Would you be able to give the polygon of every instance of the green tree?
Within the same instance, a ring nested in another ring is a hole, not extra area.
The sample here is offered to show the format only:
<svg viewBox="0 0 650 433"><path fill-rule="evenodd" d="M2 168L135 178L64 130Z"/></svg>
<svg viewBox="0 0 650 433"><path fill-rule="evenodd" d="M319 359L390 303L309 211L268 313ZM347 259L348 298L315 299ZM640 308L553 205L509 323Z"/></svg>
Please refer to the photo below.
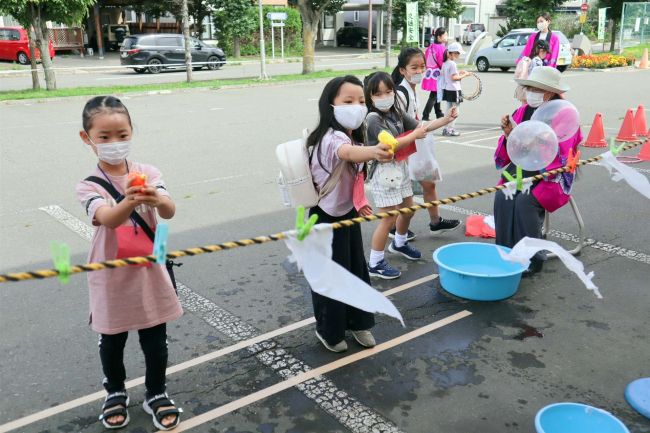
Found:
<svg viewBox="0 0 650 433"><path fill-rule="evenodd" d="M49 21L71 25L79 24L88 12L88 8L94 4L96 0L1 0L0 5L0 14L9 14L18 20L25 29L32 27L35 34L36 44L41 54L41 60L44 71L47 90L56 90L56 79L49 53L49 37L46 23Z"/></svg>
<svg viewBox="0 0 650 433"><path fill-rule="evenodd" d="M504 30L522 27L536 27L536 19L539 14L547 12L552 13L567 0L506 0L504 4L505 14L507 18L507 26Z"/></svg>
<svg viewBox="0 0 650 433"><path fill-rule="evenodd" d="M232 40L232 44L233 54L235 58L241 57L241 40L255 32L257 23L254 16L249 12L252 8L250 0L208 0L215 9L214 18L215 24L220 34L227 40Z"/></svg>
<svg viewBox="0 0 650 433"><path fill-rule="evenodd" d="M441 0L436 2L437 6L432 8L432 13L435 15L440 16L445 18L445 27L449 27L449 19L456 18L463 14L465 8L460 0Z"/></svg>
<svg viewBox="0 0 650 433"><path fill-rule="evenodd" d="M610 7L607 11L607 16L612 22L611 34L610 51L614 51L615 47L617 29L620 25L622 14L624 0L598 0L598 8Z"/></svg>
<svg viewBox="0 0 650 433"><path fill-rule="evenodd" d="M314 61L316 37L321 17L323 12L334 13L340 11L346 0L290 0L289 3L297 6L302 18L304 52L303 53L303 74L314 72Z"/></svg>

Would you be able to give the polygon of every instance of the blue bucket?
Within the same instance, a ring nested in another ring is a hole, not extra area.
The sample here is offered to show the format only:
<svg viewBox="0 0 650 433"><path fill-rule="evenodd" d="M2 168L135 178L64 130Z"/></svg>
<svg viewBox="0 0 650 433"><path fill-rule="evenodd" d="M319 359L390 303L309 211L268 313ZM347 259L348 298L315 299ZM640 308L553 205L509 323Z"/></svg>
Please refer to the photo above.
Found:
<svg viewBox="0 0 650 433"><path fill-rule="evenodd" d="M629 433L629 431L621 421L606 411L587 405L578 403L564 402L549 405L541 409L537 414L535 420L535 426L537 433Z"/></svg>
<svg viewBox="0 0 650 433"><path fill-rule="evenodd" d="M433 259L439 267L439 273L440 283L445 290L452 294L462 298L481 301L493 301L505 299L515 294L518 288L522 272L527 268L521 264L502 260L496 248L501 248L508 253L510 249L492 244L471 242L449 244L434 250Z"/></svg>

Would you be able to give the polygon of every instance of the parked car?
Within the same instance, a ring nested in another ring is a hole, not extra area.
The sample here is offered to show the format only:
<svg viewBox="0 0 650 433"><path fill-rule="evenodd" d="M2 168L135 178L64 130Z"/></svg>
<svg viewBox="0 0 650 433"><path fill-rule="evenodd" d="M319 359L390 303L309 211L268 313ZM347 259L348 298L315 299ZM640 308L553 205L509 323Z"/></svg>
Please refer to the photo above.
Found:
<svg viewBox="0 0 650 433"><path fill-rule="evenodd" d="M120 49L120 61L122 65L131 66L138 73L150 72L156 74L167 68L184 68L185 57L184 38L179 34L139 34L125 38ZM226 61L226 56L220 48L212 47L197 39L191 37L192 49L192 63L201 63L193 68L198 69L205 67L211 70L219 69Z"/></svg>
<svg viewBox="0 0 650 433"><path fill-rule="evenodd" d="M30 56L28 37L27 31L24 28L16 26L0 27L0 60L16 61L22 65L26 65L30 63ZM55 52L51 39L49 42L49 52L50 58L54 58ZM40 60L40 50L35 48L36 61Z"/></svg>
<svg viewBox="0 0 650 433"><path fill-rule="evenodd" d="M111 25L104 24L102 28L103 37L104 45L107 50L112 50L114 51L119 49L124 39L130 35L129 26L125 24L117 25L111 24Z"/></svg>
<svg viewBox="0 0 650 433"><path fill-rule="evenodd" d="M461 42L467 45L471 45L478 35L485 31L485 25L478 23L474 23L472 24L468 24L464 30L461 38Z"/></svg>
<svg viewBox="0 0 650 433"><path fill-rule="evenodd" d="M483 48L477 52L475 63L479 72L486 72L491 68L499 68L504 71L514 67L529 38L536 31L533 29L517 29L510 32L500 39L495 42L492 47ZM560 47L557 62L557 69L562 72L566 70L570 65L572 61L573 50L571 49L569 41L563 33L559 31L552 31L559 37L560 43Z"/></svg>
<svg viewBox="0 0 650 433"><path fill-rule="evenodd" d="M367 47L368 41L368 31L365 27L345 26L339 29L336 34L336 40L337 46L347 46L359 48ZM376 36L372 35L372 42L374 46L376 43Z"/></svg>

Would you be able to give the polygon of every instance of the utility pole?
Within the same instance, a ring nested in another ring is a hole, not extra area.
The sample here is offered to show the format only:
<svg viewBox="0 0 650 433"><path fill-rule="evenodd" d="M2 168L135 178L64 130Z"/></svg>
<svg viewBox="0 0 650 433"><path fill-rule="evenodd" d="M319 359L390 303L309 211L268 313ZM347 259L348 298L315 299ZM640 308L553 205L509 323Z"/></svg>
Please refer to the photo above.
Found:
<svg viewBox="0 0 650 433"><path fill-rule="evenodd" d="M192 83L192 66L191 49L192 49L189 30L189 18L188 5L187 0L182 0L182 11L183 27L183 31L185 50L185 57L186 73L187 77L186 79L187 83Z"/></svg>
<svg viewBox="0 0 650 433"><path fill-rule="evenodd" d="M268 79L268 75L266 71L265 61L265 49L263 23L263 11L262 0L258 0L259 12L260 39L260 54L261 70L259 78L263 80Z"/></svg>
<svg viewBox="0 0 650 433"><path fill-rule="evenodd" d="M368 0L368 12L369 10L368 17L368 52L371 53L372 51L372 30L373 24L372 13L373 15L372 8L372 0Z"/></svg>
<svg viewBox="0 0 650 433"><path fill-rule="evenodd" d="M387 68L390 67L391 50L392 34L392 0L388 0L387 17L387 31L386 52L385 65Z"/></svg>

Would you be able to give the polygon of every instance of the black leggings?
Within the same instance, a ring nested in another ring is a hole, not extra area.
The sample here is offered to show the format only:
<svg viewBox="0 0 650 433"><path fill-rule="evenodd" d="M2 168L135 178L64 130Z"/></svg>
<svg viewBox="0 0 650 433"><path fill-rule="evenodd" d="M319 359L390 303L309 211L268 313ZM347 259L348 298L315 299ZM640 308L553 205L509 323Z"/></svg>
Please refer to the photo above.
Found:
<svg viewBox="0 0 650 433"><path fill-rule="evenodd" d="M441 110L440 104L437 100L437 91L431 91L430 93L423 112L423 120L429 120L429 116L433 107L435 111L436 118L440 118L445 116Z"/></svg>
<svg viewBox="0 0 650 433"><path fill-rule="evenodd" d="M148 398L165 392L166 388L165 376L168 357L168 352L166 338L166 324L164 323L147 329L138 330L140 345L145 356L146 373L145 378L146 394ZM128 335L128 332L110 335L100 333L99 346L99 353L105 378L103 384L108 393L118 392L125 389L126 372L123 361L124 349Z"/></svg>

